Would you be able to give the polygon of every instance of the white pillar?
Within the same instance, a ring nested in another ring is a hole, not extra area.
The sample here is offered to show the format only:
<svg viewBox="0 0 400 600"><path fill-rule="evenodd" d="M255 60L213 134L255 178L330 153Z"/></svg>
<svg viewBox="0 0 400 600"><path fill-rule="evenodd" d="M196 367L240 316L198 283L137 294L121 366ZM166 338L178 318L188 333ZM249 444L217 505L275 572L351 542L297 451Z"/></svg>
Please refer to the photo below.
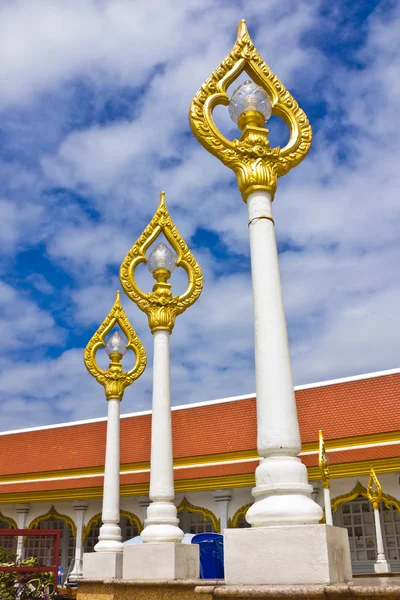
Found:
<svg viewBox="0 0 400 600"><path fill-rule="evenodd" d="M228 525L228 505L231 500L232 496L232 490L227 489L225 490L216 490L212 491L212 495L219 508L220 528L220 532L223 533L224 529L227 529Z"/></svg>
<svg viewBox="0 0 400 600"><path fill-rule="evenodd" d="M108 413L106 443L102 514L102 524L99 535L99 540L94 549L97 552L110 552L119 553L123 550L120 526L120 444L120 400L116 398L108 399Z"/></svg>
<svg viewBox="0 0 400 600"><path fill-rule="evenodd" d="M385 553L381 526L380 517L379 507L375 508L374 506L374 514L376 534L377 550L377 559L374 565L374 569L376 573L391 573L391 568L385 557Z"/></svg>
<svg viewBox="0 0 400 600"><path fill-rule="evenodd" d="M146 516L147 508L148 508L150 504L150 500L149 496L140 496L137 498L140 508L142 509L142 513L141 516L144 523Z"/></svg>
<svg viewBox="0 0 400 600"><path fill-rule="evenodd" d="M170 390L170 361L169 334L168 330L155 330L154 335L153 393L152 408L151 453L150 494L151 503L147 510L147 518L145 522L145 527L141 534L144 542L178 542L182 540L184 533L178 526L177 512L174 501L173 453Z"/></svg>
<svg viewBox="0 0 400 600"><path fill-rule="evenodd" d="M323 487L324 492L324 496L325 516L325 520L327 525L333 525L332 509L331 504L330 488Z"/></svg>
<svg viewBox="0 0 400 600"><path fill-rule="evenodd" d="M75 550L74 565L69 577L70 580L75 580L82 577L83 569L83 529L85 513L88 507L88 503L83 500L73 501L73 506L75 514L76 530L76 539Z"/></svg>
<svg viewBox="0 0 400 600"><path fill-rule="evenodd" d="M282 294L274 225L272 220L271 197L265 190L251 193L247 200L249 221L253 298L256 374L258 452L262 458L256 470L256 486L253 491L255 502L247 512L246 519L253 526L318 523L322 517L322 510L311 498L312 486L308 484L307 469L297 457L301 449L301 444L292 376L285 315Z"/></svg>
<svg viewBox="0 0 400 600"><path fill-rule="evenodd" d="M30 510L30 504L16 504L16 512L18 516L17 520L19 529L25 529L27 525L27 518L29 514ZM18 537L17 542L17 547L16 551L17 559L21 559L24 558L23 553L23 537Z"/></svg>

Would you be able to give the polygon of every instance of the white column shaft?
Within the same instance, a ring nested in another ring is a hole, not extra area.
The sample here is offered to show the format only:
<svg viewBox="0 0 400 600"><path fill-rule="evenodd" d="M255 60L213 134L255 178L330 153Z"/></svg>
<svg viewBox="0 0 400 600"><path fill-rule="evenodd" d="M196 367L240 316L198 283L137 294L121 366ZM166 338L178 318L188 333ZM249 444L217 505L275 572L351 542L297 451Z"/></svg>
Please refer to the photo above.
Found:
<svg viewBox="0 0 400 600"><path fill-rule="evenodd" d="M99 541L95 547L95 551L113 551L122 552L121 531L119 526L120 518L120 400L113 398L108 400L108 419L107 424L106 447L103 495L102 518L103 525L100 530Z"/></svg>
<svg viewBox="0 0 400 600"><path fill-rule="evenodd" d="M385 553L381 525L379 508L374 508L374 515L376 535L377 549L377 559L374 565L374 569L376 573L391 573L391 567L386 558Z"/></svg>
<svg viewBox="0 0 400 600"><path fill-rule="evenodd" d="M87 509L87 503L82 502L76 502L74 505L76 528L76 534L75 553L74 566L69 578L78 578L82 576L83 556L83 533L84 519L85 513Z"/></svg>
<svg viewBox="0 0 400 600"><path fill-rule="evenodd" d="M232 496L232 490L228 489L219 489L211 492L214 499L218 506L219 512L220 525L220 529L221 533L228 527L228 505L231 500Z"/></svg>
<svg viewBox="0 0 400 600"><path fill-rule="evenodd" d="M183 537L183 533L179 528L176 508L173 503L174 499L173 455L170 386L170 358L169 331L165 330L154 331L153 395L152 408L151 450L150 491L149 495L151 500L147 513L146 525L141 535L144 542L180 541Z"/></svg>
<svg viewBox="0 0 400 600"><path fill-rule="evenodd" d="M308 483L306 468L296 456L301 451L301 444L292 376L285 314L283 302L274 224L272 220L271 197L265 190L248 195L248 207L253 298L256 378L257 408L257 428L258 450L263 459L256 471L256 487L253 493L256 500L245 517L252 526L297 523L318 523L322 516L322 510L311 498L312 487Z"/></svg>
<svg viewBox="0 0 400 600"><path fill-rule="evenodd" d="M16 506L16 511L18 515L18 525L19 529L25 529L27 525L27 518L29 514L30 510L30 504L22 504ZM17 547L16 551L17 559L21 559L24 558L23 553L23 537L19 536L17 540Z"/></svg>
<svg viewBox="0 0 400 600"><path fill-rule="evenodd" d="M174 500L173 458L170 388L170 359L169 332L165 330L154 331L154 357L153 380L152 421L151 467L150 486L150 499L154 501L161 500L170 501Z"/></svg>
<svg viewBox="0 0 400 600"><path fill-rule="evenodd" d="M331 525L333 525L333 520L331 503L330 488L323 488L324 492L325 517L326 523L326 524Z"/></svg>
<svg viewBox="0 0 400 600"><path fill-rule="evenodd" d="M386 560L384 548L382 532L380 518L379 509L374 509L374 514L376 534L377 550L377 560L379 561Z"/></svg>
<svg viewBox="0 0 400 600"><path fill-rule="evenodd" d="M257 406L257 427L258 449L261 456L280 455L296 456L301 451L301 444L291 369L289 348L281 285L274 224L271 220L259 217L272 216L270 195L265 191L249 195L248 205L253 295Z"/></svg>
<svg viewBox="0 0 400 600"><path fill-rule="evenodd" d="M225 528L226 530L228 526L228 507L229 501L226 500L218 502L219 507L220 521L220 526L221 534Z"/></svg>

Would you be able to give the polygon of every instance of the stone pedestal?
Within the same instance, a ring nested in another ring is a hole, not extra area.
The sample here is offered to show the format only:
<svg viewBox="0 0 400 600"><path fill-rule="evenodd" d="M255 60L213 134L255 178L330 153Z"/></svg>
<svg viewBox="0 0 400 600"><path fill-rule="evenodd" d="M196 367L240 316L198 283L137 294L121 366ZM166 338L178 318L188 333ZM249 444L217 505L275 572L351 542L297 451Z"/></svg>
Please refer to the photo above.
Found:
<svg viewBox="0 0 400 600"><path fill-rule="evenodd" d="M122 562L123 556L122 552L92 552L92 553L83 553L83 577L86 579L120 579L122 576Z"/></svg>
<svg viewBox="0 0 400 600"><path fill-rule="evenodd" d="M195 579L199 577L199 545L195 545L167 542L165 543L148 543L137 545L133 544L124 546L123 553L123 579L136 580L176 580Z"/></svg>
<svg viewBox="0 0 400 600"><path fill-rule="evenodd" d="M380 574L391 573L391 567L389 563L385 560L381 562L378 561L374 563L374 572Z"/></svg>
<svg viewBox="0 0 400 600"><path fill-rule="evenodd" d="M228 529L224 531L225 581L226 585L251 585L336 584L345 583L352 580L352 572L348 537L346 529L332 526L319 525L302 525L259 527L248 529Z"/></svg>

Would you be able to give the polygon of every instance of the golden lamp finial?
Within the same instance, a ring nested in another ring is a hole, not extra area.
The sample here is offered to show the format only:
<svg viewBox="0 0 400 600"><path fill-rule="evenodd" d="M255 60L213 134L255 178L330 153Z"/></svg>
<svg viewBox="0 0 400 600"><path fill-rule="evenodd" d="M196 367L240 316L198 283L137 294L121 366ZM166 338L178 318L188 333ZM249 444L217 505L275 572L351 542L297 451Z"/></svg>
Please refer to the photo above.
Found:
<svg viewBox="0 0 400 600"><path fill-rule="evenodd" d="M166 329L171 333L175 323L176 316L182 313L198 299L203 287L203 278L201 269L170 217L165 200L165 193L161 191L159 206L154 216L137 241L128 252L121 265L120 272L120 281L125 292L138 306L141 310L147 314L151 331ZM135 270L140 263L146 263L156 282L151 293L143 292L138 286L135 280ZM183 295L172 296L171 285L167 281L176 267L182 267L188 275L188 285ZM146 251L162 233L176 254L176 259L166 244L162 243L146 258Z"/></svg>
<svg viewBox="0 0 400 600"><path fill-rule="evenodd" d="M107 400L114 398L121 400L125 389L141 376L146 366L146 352L141 342L130 323L120 301L120 292L117 290L115 303L107 316L97 331L90 340L84 352L84 359L85 365L91 375L104 387ZM96 354L100 347L105 347L111 361L108 370L100 369L96 359ZM132 350L135 356L135 363L129 371L123 371L121 363L122 357L128 349ZM119 333L115 332L106 343L105 338L117 323L127 339L127 343Z"/></svg>
<svg viewBox="0 0 400 600"><path fill-rule="evenodd" d="M201 87L193 99L189 111L189 120L194 136L207 150L235 172L244 202L250 194L258 190L267 190L274 196L277 184L277 178L284 175L304 159L311 147L312 131L306 115L292 96L260 56L249 35L245 20L241 20L238 25L238 36L235 45L221 64ZM230 115L242 131L241 139L229 140L216 127L212 114L215 107L221 104L229 107ZM271 114L282 118L288 127L290 135L288 142L284 148L276 147L271 149L265 124ZM253 81L247 81L238 88L230 100L227 94L227 88L245 71Z"/></svg>
<svg viewBox="0 0 400 600"><path fill-rule="evenodd" d="M324 439L322 430L319 430L319 457L318 455L319 462L319 466L321 474L321 479L323 488L329 488L330 486L329 460L326 452Z"/></svg>
<svg viewBox="0 0 400 600"><path fill-rule="evenodd" d="M367 491L367 496L372 505L374 509L379 509L380 501L381 503L383 493L381 485L373 468L371 466L370 477L368 482ZM375 485L375 490L373 489Z"/></svg>

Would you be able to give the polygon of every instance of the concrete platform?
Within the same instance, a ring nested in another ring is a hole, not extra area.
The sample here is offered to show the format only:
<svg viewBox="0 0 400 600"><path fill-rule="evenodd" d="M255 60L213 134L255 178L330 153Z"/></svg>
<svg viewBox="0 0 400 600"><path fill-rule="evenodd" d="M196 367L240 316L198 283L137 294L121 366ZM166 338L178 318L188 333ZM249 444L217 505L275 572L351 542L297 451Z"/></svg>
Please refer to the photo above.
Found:
<svg viewBox="0 0 400 600"><path fill-rule="evenodd" d="M393 576L389 577L357 578L353 584L321 586L317 585L279 586L275 585L265 586L225 586L222 581L201 580L169 581L155 581L151 582L120 580L81 580L78 587L77 600L217 600L217 598L251 600L258 598L266 598L270 600L280 600L284 598L292 600L336 600L400 600L400 577Z"/></svg>

